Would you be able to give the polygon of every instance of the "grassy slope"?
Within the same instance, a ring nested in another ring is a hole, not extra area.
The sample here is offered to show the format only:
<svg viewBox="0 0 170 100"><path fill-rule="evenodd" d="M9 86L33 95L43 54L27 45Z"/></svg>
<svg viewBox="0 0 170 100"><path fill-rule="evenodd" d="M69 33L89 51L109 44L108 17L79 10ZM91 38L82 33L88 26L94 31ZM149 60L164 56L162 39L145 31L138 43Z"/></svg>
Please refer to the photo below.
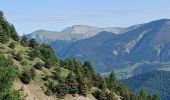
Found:
<svg viewBox="0 0 170 100"><path fill-rule="evenodd" d="M22 72L24 70L28 70L32 68L34 64L37 64L35 63L40 62L45 63L39 58L37 58L32 61L30 60L29 59L28 54L30 50L31 52L31 48L27 47L23 47L20 43L16 42L11 39L10 39L8 43L4 44L0 44L0 52L5 55L5 57L12 61L13 63L14 61L14 65L19 69L19 72ZM40 99L36 98L39 100L39 99L46 100L45 96L43 92L43 90L46 90L46 86L45 88L44 83L46 83L42 78L42 77L47 75L51 75L51 73L53 70L54 69L50 69L50 70L43 67L44 68L40 71L41 70L36 70L36 76L34 80L27 86L23 84L17 79L15 83L14 84L17 89L21 88L22 87L24 88L24 92L27 92L24 94L29 94L31 95L36 94L32 97L36 96L38 97L42 97L41 96L44 98L38 98ZM16 61L16 60L13 59L12 53L17 53L20 52L23 59L21 62ZM62 68L61 73L61 77L67 77L68 73L69 75L69 70ZM15 44L15 48L13 49L9 48L8 45L13 42ZM29 96L25 98L27 98L27 100L31 100L31 97ZM23 62L25 62L25 64L23 65L20 63ZM34 93L34 91L39 93L39 96L38 95L37 93ZM33 91L29 91L30 89L31 87ZM41 91L43 93L41 93L37 91ZM48 100L52 100L54 99L50 99Z"/></svg>
<svg viewBox="0 0 170 100"><path fill-rule="evenodd" d="M28 70L34 67L32 66L38 62L40 62L45 63L39 58L35 58L33 61L29 60L29 56L28 55L29 51L31 51L31 48L27 47L23 47L19 42L16 42L11 39L10 39L8 43L4 44L1 44L0 42L0 53L4 54L6 58L7 58L13 62L14 62L14 64L19 70L19 72L22 72L24 70ZM54 69L47 69L43 67L44 68L40 71L41 70L36 70L36 75L33 81L28 85L26 85L19 81L19 79L16 80L14 84L14 88L18 90L19 89L23 88L23 93L25 97L26 95L26 100L33 100L31 99L40 100L58 100L57 98L53 97L49 97L43 94L46 89L47 88L43 85L47 82L42 79L44 76L51 75L53 70ZM95 100L93 96L91 95L87 96L86 98L81 96L73 97L71 95L67 95L65 98L66 100L75 99L75 98L79 100L79 99L83 98L85 100ZM12 53L18 53L20 52L23 59L21 62L14 60L13 57ZM60 75L62 76L60 77L66 78L67 76L70 72L69 70L63 68L59 68L61 69ZM9 48L8 45L13 42L15 44L15 48L13 49ZM23 66L21 63L22 62L26 62Z"/></svg>

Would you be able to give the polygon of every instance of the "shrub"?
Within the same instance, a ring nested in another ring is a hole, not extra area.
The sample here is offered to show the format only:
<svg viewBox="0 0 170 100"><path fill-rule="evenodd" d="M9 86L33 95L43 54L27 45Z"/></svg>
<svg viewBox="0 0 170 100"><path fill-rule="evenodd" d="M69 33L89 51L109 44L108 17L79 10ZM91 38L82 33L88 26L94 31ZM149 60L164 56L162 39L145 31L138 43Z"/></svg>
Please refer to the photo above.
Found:
<svg viewBox="0 0 170 100"><path fill-rule="evenodd" d="M41 62L38 62L33 66L35 69L42 70L43 64Z"/></svg>
<svg viewBox="0 0 170 100"><path fill-rule="evenodd" d="M27 65L27 61L22 61L20 64L24 66Z"/></svg>
<svg viewBox="0 0 170 100"><path fill-rule="evenodd" d="M52 96L53 94L51 90L49 89L45 91L44 94L48 96Z"/></svg>
<svg viewBox="0 0 170 100"><path fill-rule="evenodd" d="M49 80L50 77L48 76L44 76L46 77L43 77L44 82L45 81Z"/></svg>
<svg viewBox="0 0 170 100"><path fill-rule="evenodd" d="M12 41L12 43L10 43L8 47L10 47L12 49L16 48L15 47L15 45Z"/></svg>
<svg viewBox="0 0 170 100"><path fill-rule="evenodd" d="M20 53L16 53L18 54L13 54L15 60L20 61L22 61L22 57Z"/></svg>
<svg viewBox="0 0 170 100"><path fill-rule="evenodd" d="M22 46L27 47L29 44L28 37L27 39L26 35L22 35L24 36L22 37L20 42Z"/></svg>
<svg viewBox="0 0 170 100"><path fill-rule="evenodd" d="M34 79L36 75L35 69L33 68L31 68L30 71L31 78Z"/></svg>
<svg viewBox="0 0 170 100"><path fill-rule="evenodd" d="M35 48L39 45L35 39L31 39L29 42L29 46L33 48Z"/></svg>
<svg viewBox="0 0 170 100"><path fill-rule="evenodd" d="M33 61L35 59L33 58L39 57L39 52L35 50L34 50L30 52L29 51L28 57L29 55L29 59Z"/></svg>
<svg viewBox="0 0 170 100"><path fill-rule="evenodd" d="M30 76L29 72L25 71L20 75L20 78L21 82L25 84L29 84L31 81L31 74Z"/></svg>

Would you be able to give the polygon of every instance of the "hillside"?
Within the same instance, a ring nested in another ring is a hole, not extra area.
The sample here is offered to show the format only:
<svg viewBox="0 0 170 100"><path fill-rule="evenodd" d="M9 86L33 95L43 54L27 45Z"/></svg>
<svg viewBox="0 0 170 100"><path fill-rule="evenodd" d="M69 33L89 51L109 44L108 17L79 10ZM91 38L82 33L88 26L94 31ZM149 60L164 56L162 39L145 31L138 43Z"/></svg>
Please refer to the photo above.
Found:
<svg viewBox="0 0 170 100"><path fill-rule="evenodd" d="M170 20L168 19L160 19L162 20L158 20L143 24L142 24L135 28L122 34L114 34L111 32L102 32L92 37L73 42L63 41L56 43L55 42L51 44L56 53L59 57L60 58L68 58L66 57L76 58L82 61L89 60L93 63L96 71L100 73L107 73L111 71L110 69L112 69L116 71L119 78L126 78L142 73L146 72L148 70L149 71L164 69L168 70L170 65L169 60L170 62L169 55L168 51L169 53L170 33ZM148 66L147 70L145 70L146 66ZM56 49L59 48L58 50Z"/></svg>
<svg viewBox="0 0 170 100"><path fill-rule="evenodd" d="M4 16L2 11L0 11L0 85L0 100L62 100L60 99L69 100L102 100L132 100L137 98L141 98L138 100L143 100L143 98L158 98L155 100L159 100L158 96L152 95L145 95L145 96L140 93L136 93L132 92L123 84L116 79L114 72L112 72L109 76L105 77L101 75L95 73L93 66L90 61L81 62L75 59L67 58L63 60L58 59L50 46L46 44L40 44L34 39L29 40L25 35L20 39L13 25L7 22Z"/></svg>
<svg viewBox="0 0 170 100"><path fill-rule="evenodd" d="M169 97L170 92L170 88L169 83L170 85L170 78L169 80L170 74L170 72L168 71L153 71L155 72L150 72L143 74L138 75L133 77L126 80L124 80L124 84L125 82L130 88L131 89L135 91L139 91L142 87L143 88L149 93L154 93L154 92L158 94L160 96L161 100L169 100L170 96Z"/></svg>

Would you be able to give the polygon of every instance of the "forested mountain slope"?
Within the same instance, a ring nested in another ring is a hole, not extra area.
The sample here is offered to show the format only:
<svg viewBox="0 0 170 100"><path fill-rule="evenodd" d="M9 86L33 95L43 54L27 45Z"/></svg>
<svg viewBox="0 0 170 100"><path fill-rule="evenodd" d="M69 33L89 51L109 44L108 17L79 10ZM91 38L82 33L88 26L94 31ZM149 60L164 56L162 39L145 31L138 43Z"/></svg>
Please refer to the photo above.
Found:
<svg viewBox="0 0 170 100"><path fill-rule="evenodd" d="M169 100L170 98L170 88L169 83L170 85L170 78L169 80L170 74L170 72L168 71L152 71L154 72L150 72L143 74L138 75L133 77L123 81L131 88L129 89L131 89L135 91L139 91L142 87L144 89L149 93L154 93L154 92L158 94L160 96L161 100Z"/></svg>

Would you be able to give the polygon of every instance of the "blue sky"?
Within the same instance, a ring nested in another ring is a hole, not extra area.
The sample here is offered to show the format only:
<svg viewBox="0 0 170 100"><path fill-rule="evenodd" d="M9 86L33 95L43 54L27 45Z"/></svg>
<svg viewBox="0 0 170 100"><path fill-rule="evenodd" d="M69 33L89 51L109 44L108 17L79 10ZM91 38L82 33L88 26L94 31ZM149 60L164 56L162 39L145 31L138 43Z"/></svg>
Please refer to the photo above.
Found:
<svg viewBox="0 0 170 100"><path fill-rule="evenodd" d="M150 21L165 18L170 18L170 0L0 0L0 10L3 10L7 19L8 20L15 25L15 26L17 30L20 35L24 33L27 34L39 29L43 29L55 31L59 31L65 28L66 27L74 25L87 25L101 27L125 27Z"/></svg>

